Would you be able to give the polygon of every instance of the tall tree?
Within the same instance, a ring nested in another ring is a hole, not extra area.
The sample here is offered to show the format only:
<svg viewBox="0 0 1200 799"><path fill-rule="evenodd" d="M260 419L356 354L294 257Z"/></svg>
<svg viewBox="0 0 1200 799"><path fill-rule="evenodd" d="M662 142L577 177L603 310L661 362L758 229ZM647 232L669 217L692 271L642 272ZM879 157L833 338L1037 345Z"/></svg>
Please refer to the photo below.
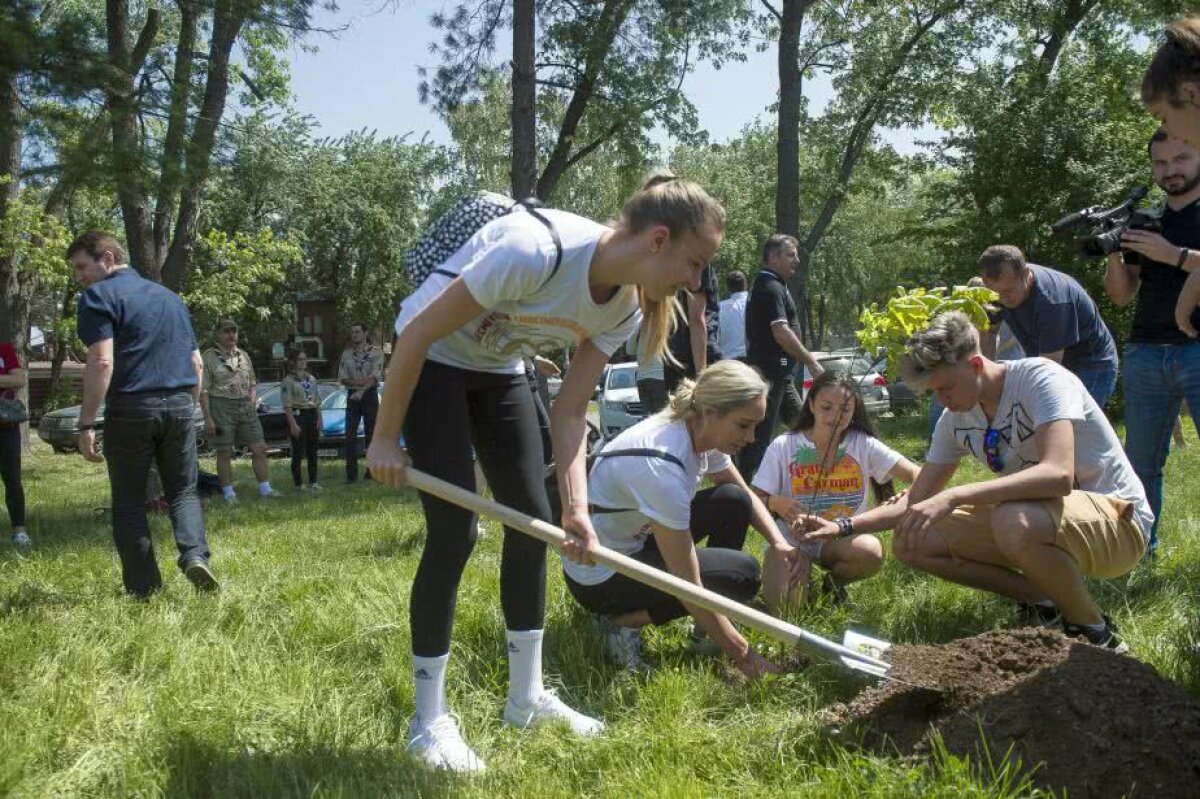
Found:
<svg viewBox="0 0 1200 799"><path fill-rule="evenodd" d="M536 17L534 0L513 0L512 134L512 194L520 200L534 195L537 181L536 100L535 34Z"/></svg>

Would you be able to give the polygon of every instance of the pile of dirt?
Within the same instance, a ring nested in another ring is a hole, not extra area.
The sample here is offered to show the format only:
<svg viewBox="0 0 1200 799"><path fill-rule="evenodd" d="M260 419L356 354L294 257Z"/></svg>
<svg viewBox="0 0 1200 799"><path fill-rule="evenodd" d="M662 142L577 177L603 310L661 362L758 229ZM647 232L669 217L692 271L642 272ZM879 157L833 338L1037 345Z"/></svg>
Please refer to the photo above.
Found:
<svg viewBox="0 0 1200 799"><path fill-rule="evenodd" d="M1009 752L1032 772L1035 783L1077 797L1123 796L1194 797L1200 794L1200 701L1132 657L1066 639L1055 631L1025 629L989 633L939 646L897 646L892 649L893 675L911 684L884 682L865 691L849 704L832 708L829 729L840 738L859 741L873 750L889 754L929 756L935 731L951 753L985 763L984 739L995 764Z"/></svg>

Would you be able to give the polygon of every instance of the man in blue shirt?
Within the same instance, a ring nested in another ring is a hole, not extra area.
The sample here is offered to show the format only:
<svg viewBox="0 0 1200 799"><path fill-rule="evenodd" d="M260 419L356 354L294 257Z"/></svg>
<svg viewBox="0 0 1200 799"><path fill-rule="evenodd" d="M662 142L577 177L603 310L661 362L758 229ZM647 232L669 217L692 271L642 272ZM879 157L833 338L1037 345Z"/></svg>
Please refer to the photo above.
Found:
<svg viewBox="0 0 1200 799"><path fill-rule="evenodd" d="M199 591L215 591L219 586L208 564L209 554L196 484L198 471L194 414L200 384L201 360L188 311L179 297L158 283L146 280L129 267L124 250L111 234L91 230L75 239L65 254L85 290L78 301L78 334L88 348L78 442L79 451L88 461L106 461L111 484L113 537L121 559L125 590L142 599L162 588L146 515L147 483L152 462L156 463L170 510L170 517L179 553L178 566ZM97 452L95 430L101 401L105 401L105 457Z"/></svg>
<svg viewBox="0 0 1200 799"><path fill-rule="evenodd" d="M1020 249L1010 245L998 245L987 248L979 259L980 274L986 286L997 292L1003 318L1028 357L1043 357L1060 363L1080 378L1088 392L1100 407L1104 407L1115 389L1118 367L1118 358L1115 343L1094 301L1074 278L1064 273L1028 262Z"/></svg>

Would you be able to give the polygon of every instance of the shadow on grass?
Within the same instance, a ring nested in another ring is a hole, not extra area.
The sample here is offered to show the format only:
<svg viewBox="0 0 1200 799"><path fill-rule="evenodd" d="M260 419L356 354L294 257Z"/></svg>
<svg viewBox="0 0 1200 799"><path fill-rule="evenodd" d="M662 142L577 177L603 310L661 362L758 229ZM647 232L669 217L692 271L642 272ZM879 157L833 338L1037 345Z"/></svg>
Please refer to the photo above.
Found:
<svg viewBox="0 0 1200 799"><path fill-rule="evenodd" d="M451 797L459 794L467 783L460 776L430 771L400 751L350 749L316 746L280 752L232 751L215 746L184 732L171 743L164 757L171 779L164 792L165 797L291 797L332 796L359 797L389 796Z"/></svg>

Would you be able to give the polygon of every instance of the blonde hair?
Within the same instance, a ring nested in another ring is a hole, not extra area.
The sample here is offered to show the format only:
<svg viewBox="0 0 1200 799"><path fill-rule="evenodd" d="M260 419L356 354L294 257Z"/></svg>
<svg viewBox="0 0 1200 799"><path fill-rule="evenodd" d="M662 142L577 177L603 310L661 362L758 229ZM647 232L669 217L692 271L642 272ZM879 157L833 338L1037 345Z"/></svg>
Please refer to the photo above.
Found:
<svg viewBox="0 0 1200 799"><path fill-rule="evenodd" d="M622 207L619 224L631 233L636 234L654 225L665 225L673 239L705 229L721 232L725 230L726 217L724 208L698 184L667 171L652 174L640 190L631 196ZM638 286L638 298L643 317L642 334L646 341L646 351L675 363L674 359L668 351L668 341L679 320L685 318L682 307L674 295L659 302L648 299L642 289Z"/></svg>
<svg viewBox="0 0 1200 799"><path fill-rule="evenodd" d="M922 390L933 371L945 365L955 365L981 352L978 333L967 315L959 311L940 313L925 330L917 332L907 341L905 353L901 361L901 374L906 384Z"/></svg>
<svg viewBox="0 0 1200 799"><path fill-rule="evenodd" d="M667 407L659 415L673 421L700 415L705 410L712 410L720 415L724 415L737 408L768 394L768 385L759 372L740 361L729 359L719 361L700 372L695 381L688 379L682 380L673 394Z"/></svg>

